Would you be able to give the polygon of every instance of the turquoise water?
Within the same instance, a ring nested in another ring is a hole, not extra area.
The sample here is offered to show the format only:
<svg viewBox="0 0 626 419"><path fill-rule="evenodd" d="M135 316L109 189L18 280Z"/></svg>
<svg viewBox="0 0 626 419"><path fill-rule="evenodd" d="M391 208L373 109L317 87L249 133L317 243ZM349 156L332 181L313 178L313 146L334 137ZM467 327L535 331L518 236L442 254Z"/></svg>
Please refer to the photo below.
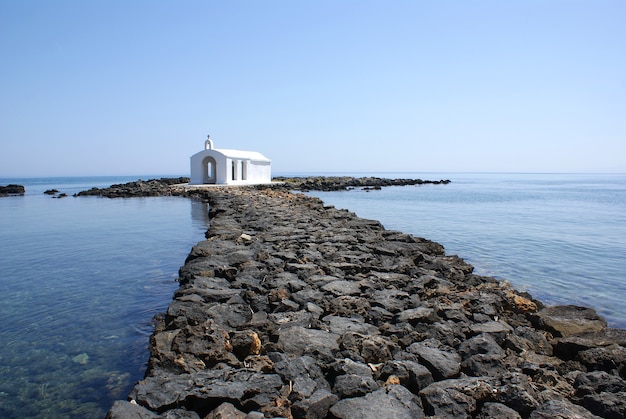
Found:
<svg viewBox="0 0 626 419"><path fill-rule="evenodd" d="M475 266L477 273L507 280L518 289L527 291L548 304L574 304L590 306L606 317L611 326L625 328L626 321L626 175L536 174L458 174L419 174L422 179L452 179L449 185L428 185L384 188L378 191L312 192L308 195L320 197L328 204L353 211L362 217L380 220L386 228L400 230L444 244L447 253L459 255ZM417 177L413 174L385 173L381 177Z"/></svg>
<svg viewBox="0 0 626 419"><path fill-rule="evenodd" d="M115 399L124 399L136 381L142 378L148 357L147 346L154 314L165 310L177 285L177 272L193 245L202 239L207 227L206 205L183 198L154 198L112 199L93 197L71 197L73 193L95 186L108 186L114 183L138 180L137 176L126 178L0 179L0 184L19 183L26 186L27 196L0 198L0 343L0 418L46 417L102 418ZM67 193L70 197L55 199L42 193L51 187Z"/></svg>
<svg viewBox="0 0 626 419"><path fill-rule="evenodd" d="M33 179L0 179L0 184L17 183L26 185L27 196L0 198L0 417L5 418L102 418L114 400L124 399L135 382L142 378L148 357L147 346L154 314L165 310L176 287L177 272L193 245L203 239L207 224L207 206L184 198L105 199L94 197L70 197L80 190L159 176ZM449 185L428 185L385 188L379 191L311 192L331 205L349 209L364 217L380 220L387 228L400 230L443 243L448 253L460 255L474 265L479 273L505 279L548 303L571 303L595 307L612 325L626 328L626 175L601 175L365 173L357 175L453 180ZM53 187L71 196L55 200L42 192Z"/></svg>

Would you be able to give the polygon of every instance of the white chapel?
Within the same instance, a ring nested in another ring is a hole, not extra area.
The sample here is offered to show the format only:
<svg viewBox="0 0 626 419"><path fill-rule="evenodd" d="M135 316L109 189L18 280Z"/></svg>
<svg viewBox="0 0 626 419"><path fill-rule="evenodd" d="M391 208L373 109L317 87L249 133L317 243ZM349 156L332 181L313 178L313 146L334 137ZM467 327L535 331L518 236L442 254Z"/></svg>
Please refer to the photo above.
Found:
<svg viewBox="0 0 626 419"><path fill-rule="evenodd" d="M191 175L189 185L209 184L226 185L245 185L271 183L271 161L259 152L224 149L214 149L212 141L208 135L205 144L205 149L191 156L190 161Z"/></svg>

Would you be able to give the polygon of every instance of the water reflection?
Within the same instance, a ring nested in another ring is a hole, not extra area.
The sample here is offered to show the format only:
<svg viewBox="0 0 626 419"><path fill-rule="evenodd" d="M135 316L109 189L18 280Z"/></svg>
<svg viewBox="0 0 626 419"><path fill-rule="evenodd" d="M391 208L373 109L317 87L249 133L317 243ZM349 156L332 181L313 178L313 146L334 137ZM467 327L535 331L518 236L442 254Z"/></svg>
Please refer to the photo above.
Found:
<svg viewBox="0 0 626 419"><path fill-rule="evenodd" d="M193 224L195 228L203 229L208 229L209 223L209 218L208 213L209 207L208 203L198 200L193 199L191 202L191 215Z"/></svg>

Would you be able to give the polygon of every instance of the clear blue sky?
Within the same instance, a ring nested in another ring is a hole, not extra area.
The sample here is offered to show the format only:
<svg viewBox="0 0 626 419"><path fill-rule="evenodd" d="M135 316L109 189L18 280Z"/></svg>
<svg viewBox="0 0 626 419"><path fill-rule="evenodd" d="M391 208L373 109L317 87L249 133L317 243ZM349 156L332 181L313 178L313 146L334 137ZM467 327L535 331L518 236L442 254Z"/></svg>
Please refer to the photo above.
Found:
<svg viewBox="0 0 626 419"><path fill-rule="evenodd" d="M429 0L201 1L189 0L0 0L0 176L189 174L189 156L201 150L208 133L217 147L259 151L273 160L273 172L492 171L551 172L626 172L626 2L622 0Z"/></svg>

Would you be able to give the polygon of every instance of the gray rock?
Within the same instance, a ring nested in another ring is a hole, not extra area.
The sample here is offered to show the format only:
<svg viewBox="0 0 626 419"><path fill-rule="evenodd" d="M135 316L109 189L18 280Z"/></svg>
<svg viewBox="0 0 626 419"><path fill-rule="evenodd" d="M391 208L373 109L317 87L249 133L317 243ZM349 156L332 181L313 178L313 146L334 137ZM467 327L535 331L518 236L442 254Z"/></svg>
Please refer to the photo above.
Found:
<svg viewBox="0 0 626 419"><path fill-rule="evenodd" d="M282 354L273 354L274 360L274 371L281 376L285 383L292 382L292 394L298 400L310 397L316 391L320 389L326 390L330 390L330 385L326 380L323 372L315 359L309 356L304 356L293 359L288 358Z"/></svg>
<svg viewBox="0 0 626 419"><path fill-rule="evenodd" d="M330 407L337 402L338 399L336 395L326 390L321 389L317 391L309 398L294 403L291 409L294 419L321 419L326 418Z"/></svg>
<svg viewBox="0 0 626 419"><path fill-rule="evenodd" d="M292 299L302 305L304 305L309 302L312 302L318 304L321 302L324 297L324 293L318 290L310 289L303 289L292 294Z"/></svg>
<svg viewBox="0 0 626 419"><path fill-rule="evenodd" d="M219 405L216 409L212 410L209 414L204 417L204 419L245 419L246 415L247 414L237 409L230 403L225 402Z"/></svg>
<svg viewBox="0 0 626 419"><path fill-rule="evenodd" d="M626 381L620 377L603 371L592 371L594 372L583 373L579 374L576 378L573 385L576 390L577 396L581 397L590 394L598 394L604 392L615 393L622 392L626 393Z"/></svg>
<svg viewBox="0 0 626 419"><path fill-rule="evenodd" d="M480 334L491 334L498 343L502 343L508 335L512 333L513 329L510 325L500 319L499 321L491 321L483 323L479 323L471 325L470 328L471 333L475 335Z"/></svg>
<svg viewBox="0 0 626 419"><path fill-rule="evenodd" d="M293 356L300 356L306 354L311 354L318 352L330 353L339 348L338 341L339 335L316 329L309 329L297 326L281 330L279 334L278 346L286 353Z"/></svg>
<svg viewBox="0 0 626 419"><path fill-rule="evenodd" d="M272 313L268 315L268 320L274 325L281 329L286 329L297 326L302 327L308 329L311 324L313 317L311 313L307 311L302 310L300 311L284 312L276 313Z"/></svg>
<svg viewBox="0 0 626 419"><path fill-rule="evenodd" d="M393 376L397 377L401 384L412 392L416 394L421 390L425 388L434 381L431 373L426 367L416 362L409 360L402 360L394 361L387 361L380 369L377 373L377 379L384 381Z"/></svg>
<svg viewBox="0 0 626 419"><path fill-rule="evenodd" d="M330 413L335 417L341 419L347 419L358 418L367 419L394 418L419 419L424 417L424 413L422 409L420 400L413 394L405 388L399 385L391 385L378 390L361 397L342 399L330 408Z"/></svg>
<svg viewBox="0 0 626 419"><path fill-rule="evenodd" d="M459 348L459 352L463 358L462 365L463 371L470 376L499 376L505 368L503 360L506 352L500 347L491 334L486 333L482 333L462 343Z"/></svg>
<svg viewBox="0 0 626 419"><path fill-rule="evenodd" d="M361 396L379 389L379 386L371 377L352 374L343 375L337 376L333 387L333 393L342 398Z"/></svg>
<svg viewBox="0 0 626 419"><path fill-rule="evenodd" d="M529 419L569 419L573 418L580 419L599 419L599 417L594 415L583 407L576 405L569 401L562 399L558 400L552 400L545 403L540 406L530 414Z"/></svg>
<svg viewBox="0 0 626 419"><path fill-rule="evenodd" d="M536 353L551 356L553 353L553 347L547 340L544 334L532 328L525 326L521 326L514 329L513 335L509 335L505 340L504 347L511 349L518 353L521 353L527 351L532 351Z"/></svg>
<svg viewBox="0 0 626 419"><path fill-rule="evenodd" d="M212 370L189 374L185 374L156 377L148 377L137 384L131 393L132 397L140 404L156 411L160 411L171 408L184 406L188 400L203 400L208 402L221 401L230 401L235 400L241 403L252 395L266 394L268 398L276 397L283 383L280 377L274 374L263 374L244 371L234 372L226 370Z"/></svg>
<svg viewBox="0 0 626 419"><path fill-rule="evenodd" d="M606 321L591 308L582 307L570 305L562 306L548 307L530 315L531 320L536 327L548 331L558 337L563 337L603 331L607 328Z"/></svg>
<svg viewBox="0 0 626 419"><path fill-rule="evenodd" d="M428 307L417 307L419 308L409 309L404 311L398 314L397 320L401 322L407 322L414 326L419 323L425 323L429 324L435 322L437 319L436 311L432 308Z"/></svg>
<svg viewBox="0 0 626 419"><path fill-rule="evenodd" d="M532 380L527 375L520 373L514 372L512 373L506 373L501 379L501 384L496 390L494 397L495 401L502 403L512 408L523 415L528 414L537 408L540 404L537 400L538 396L531 383Z"/></svg>
<svg viewBox="0 0 626 419"><path fill-rule="evenodd" d="M604 347L591 348L578 353L578 360L590 370L601 370L609 372L613 371L618 375L622 375L626 372L625 368L626 362L626 348L625 348L616 344Z"/></svg>
<svg viewBox="0 0 626 419"><path fill-rule="evenodd" d="M350 281L333 281L323 286L322 290L333 294L336 296L355 295L359 295L361 291L357 283Z"/></svg>
<svg viewBox="0 0 626 419"><path fill-rule="evenodd" d="M157 414L143 407L131 402L118 400L114 402L112 406L107 413L105 419L145 419L158 418Z"/></svg>
<svg viewBox="0 0 626 419"><path fill-rule="evenodd" d="M425 403L424 408L427 414L443 417L466 418L472 417L476 410L479 402L491 401L497 388L494 379L486 377L451 379L439 381L431 384L419 393Z"/></svg>
<svg viewBox="0 0 626 419"><path fill-rule="evenodd" d="M600 392L602 393L586 395L583 400L583 406L593 413L604 418L617 419L626 418L626 392L611 393L607 392Z"/></svg>
<svg viewBox="0 0 626 419"><path fill-rule="evenodd" d="M418 356L419 360L428 368L436 380L448 379L458 375L461 369L461 358L457 353L450 350L444 350L437 348L437 341L429 343L427 342L415 343L406 348L407 351Z"/></svg>
<svg viewBox="0 0 626 419"><path fill-rule="evenodd" d="M514 410L500 403L486 402L480 410L480 412L474 417L477 419L490 419L495 418L518 419L522 419L520 415Z"/></svg>
<svg viewBox="0 0 626 419"><path fill-rule="evenodd" d="M187 410L181 409L171 409L158 416L161 419L201 419L199 415L194 411Z"/></svg>
<svg viewBox="0 0 626 419"><path fill-rule="evenodd" d="M380 290L374 292L372 296L373 303L379 305L389 312L394 313L400 312L406 308L409 302L410 295L404 291L388 289Z"/></svg>
<svg viewBox="0 0 626 419"><path fill-rule="evenodd" d="M370 335L376 335L380 334L378 328L370 324L364 322L363 318L357 317L324 316L321 321L327 324L330 331L338 335L342 335L348 332Z"/></svg>

